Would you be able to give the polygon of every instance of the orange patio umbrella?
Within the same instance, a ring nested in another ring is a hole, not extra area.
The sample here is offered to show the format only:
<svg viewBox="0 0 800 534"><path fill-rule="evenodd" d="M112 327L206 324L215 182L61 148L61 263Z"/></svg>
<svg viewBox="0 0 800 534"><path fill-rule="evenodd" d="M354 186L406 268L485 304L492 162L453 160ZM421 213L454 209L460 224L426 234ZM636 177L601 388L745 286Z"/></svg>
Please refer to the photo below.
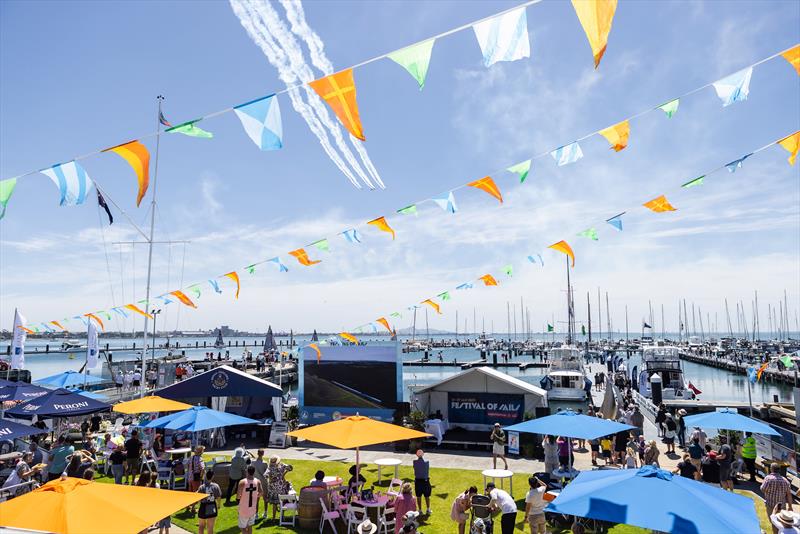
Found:
<svg viewBox="0 0 800 534"><path fill-rule="evenodd" d="M191 405L154 395L150 395L134 400L118 403L113 406L113 410L120 413L129 414L181 411L192 407Z"/></svg>
<svg viewBox="0 0 800 534"><path fill-rule="evenodd" d="M64 534L134 534L142 531L157 521L201 500L205 495L199 493L103 483L74 478L65 477L50 482L31 492L0 504L0 522L1 526Z"/></svg>
<svg viewBox="0 0 800 534"><path fill-rule="evenodd" d="M287 435L332 446L341 449L356 449L356 479L358 479L359 469L359 448L365 446L419 438L431 437L430 434L383 422L359 415L354 415L334 421L289 432Z"/></svg>

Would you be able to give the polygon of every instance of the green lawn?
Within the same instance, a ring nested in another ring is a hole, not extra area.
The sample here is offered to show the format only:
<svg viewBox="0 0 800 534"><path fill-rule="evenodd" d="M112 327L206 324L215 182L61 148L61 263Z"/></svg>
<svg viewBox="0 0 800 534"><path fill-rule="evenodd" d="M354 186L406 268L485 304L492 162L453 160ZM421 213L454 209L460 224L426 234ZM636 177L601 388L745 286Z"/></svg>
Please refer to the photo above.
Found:
<svg viewBox="0 0 800 534"><path fill-rule="evenodd" d="M420 530L426 534L440 534L457 532L456 526L450 519L450 507L455 497L471 485L481 488L482 480L481 472L475 471L437 468L432 467L430 471L433 490L431 505L433 512L429 519L422 521ZM297 491L311 480L317 469L323 469L327 475L337 475L346 480L350 476L347 472L350 465L340 462L331 462L300 460L287 461L295 468L287 476ZM216 522L215 534L234 534L239 532L237 525L237 510L235 505L225 506L223 498L223 504ZM262 519L256 523L255 532L280 533L301 532L300 528L279 527L276 521ZM514 495L520 510L524 510L524 496L527 489L527 474L516 474L514 478ZM191 532L198 532L197 520L182 511L173 516L173 523L182 527ZM624 525L618 525L610 530L613 534L641 534L647 532L645 529ZM762 527L766 532L770 532L769 523L763 503L758 498L756 506ZM377 467L367 465L362 472L370 485L377 479ZM413 482L413 472L411 466L400 466L400 478ZM516 530L529 532L529 528L522 521L522 512ZM97 480L103 482L113 482L113 479L105 477ZM388 485L385 475L381 486ZM748 491L741 493L751 496Z"/></svg>

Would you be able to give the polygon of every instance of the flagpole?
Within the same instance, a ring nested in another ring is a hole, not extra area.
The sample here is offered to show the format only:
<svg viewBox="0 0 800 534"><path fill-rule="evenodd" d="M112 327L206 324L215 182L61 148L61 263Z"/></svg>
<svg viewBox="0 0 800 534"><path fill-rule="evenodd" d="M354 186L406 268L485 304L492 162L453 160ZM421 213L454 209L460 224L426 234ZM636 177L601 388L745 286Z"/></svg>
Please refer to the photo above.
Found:
<svg viewBox="0 0 800 534"><path fill-rule="evenodd" d="M140 396L143 398L146 392L146 350L147 346L148 312L150 305L150 298L152 269L152 263L154 232L154 225L156 205L156 189L157 183L160 140L161 124L160 119L162 112L162 103L164 99L163 95L158 95L157 100L158 104L157 125L156 147L153 182L151 202L151 215L148 244L148 262L146 288L145 309L146 313L144 319L142 356L141 363ZM154 335L153 343L156 341Z"/></svg>

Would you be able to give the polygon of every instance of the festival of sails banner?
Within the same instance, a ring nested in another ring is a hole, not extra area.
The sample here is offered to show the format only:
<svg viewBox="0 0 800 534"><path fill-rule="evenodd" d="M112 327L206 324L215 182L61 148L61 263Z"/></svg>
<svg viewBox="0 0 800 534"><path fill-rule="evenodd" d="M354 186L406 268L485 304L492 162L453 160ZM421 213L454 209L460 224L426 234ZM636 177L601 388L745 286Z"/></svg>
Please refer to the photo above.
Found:
<svg viewBox="0 0 800 534"><path fill-rule="evenodd" d="M448 392L448 422L453 425L461 424L475 424L492 425L497 422L504 426L522 422L524 410L524 396L520 394L471 393L462 393Z"/></svg>

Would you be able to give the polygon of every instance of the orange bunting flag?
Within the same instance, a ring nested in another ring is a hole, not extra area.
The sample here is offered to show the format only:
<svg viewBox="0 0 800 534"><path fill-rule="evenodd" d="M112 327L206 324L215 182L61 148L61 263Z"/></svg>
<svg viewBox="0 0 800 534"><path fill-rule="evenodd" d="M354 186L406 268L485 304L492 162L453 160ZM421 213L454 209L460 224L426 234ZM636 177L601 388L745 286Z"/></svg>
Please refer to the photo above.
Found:
<svg viewBox="0 0 800 534"><path fill-rule="evenodd" d="M595 69L597 68L606 50L609 33L610 33L617 4L617 0L572 0L572 4L578 17L593 52Z"/></svg>
<svg viewBox="0 0 800 534"><path fill-rule="evenodd" d="M316 353L317 363L320 363L321 357L321 351L316 343L312 343L308 345L310 349L311 347Z"/></svg>
<svg viewBox="0 0 800 534"><path fill-rule="evenodd" d="M432 308L438 313L436 314L441 314L440 307L438 304L430 299L427 299L423 301L422 300L421 304L426 304Z"/></svg>
<svg viewBox="0 0 800 534"><path fill-rule="evenodd" d="M307 83L332 109L340 121L351 134L361 140L366 141L359 115L352 69L347 69Z"/></svg>
<svg viewBox="0 0 800 534"><path fill-rule="evenodd" d="M383 325L389 332L390 333L392 333L392 330L386 318L382 317L375 321Z"/></svg>
<svg viewBox="0 0 800 534"><path fill-rule="evenodd" d="M491 177L487 176L479 180L471 182L466 185L477 188L482 190L499 200L500 204L503 202L502 195L499 189Z"/></svg>
<svg viewBox="0 0 800 534"><path fill-rule="evenodd" d="M133 304L127 304L123 307L125 308L150 319L151 319L155 318L150 314L144 311L135 305Z"/></svg>
<svg viewBox="0 0 800 534"><path fill-rule="evenodd" d="M92 313L86 313L88 314L84 314L84 316L97 322L98 324L101 328L101 330L105 331L104 326L104 325L101 319L94 314Z"/></svg>
<svg viewBox="0 0 800 534"><path fill-rule="evenodd" d="M663 212L676 211L676 209L672 206L664 195L662 195L654 199L643 204L643 206L655 212Z"/></svg>
<svg viewBox="0 0 800 534"><path fill-rule="evenodd" d="M137 208L146 193L149 185L149 162L150 156L146 147L138 141L133 141L104 150L104 152L109 151L116 153L124 159L133 169L137 175L138 183Z"/></svg>
<svg viewBox="0 0 800 534"><path fill-rule="evenodd" d="M388 224L385 218L383 216L370 221L366 223L373 226L374 226L380 230L391 234L393 241L396 236L394 231Z"/></svg>
<svg viewBox="0 0 800 534"><path fill-rule="evenodd" d="M172 295L176 297L179 301L185 305L193 308L197 308L197 307L188 296L181 291L177 290L170 293Z"/></svg>
<svg viewBox="0 0 800 534"><path fill-rule="evenodd" d="M798 152L800 148L800 131L799 131L783 139L778 141L778 144L790 153L790 157L788 159L789 164L793 166L795 163Z"/></svg>
<svg viewBox="0 0 800 534"><path fill-rule="evenodd" d="M351 334L344 332L343 332L339 334L339 336L348 341L349 341L354 344L358 344L358 340L356 337Z"/></svg>
<svg viewBox="0 0 800 534"><path fill-rule="evenodd" d="M52 324L56 326L62 330L62 331L66 331L66 329L57 321L50 321L50 324Z"/></svg>
<svg viewBox="0 0 800 534"><path fill-rule="evenodd" d="M498 283L494 277L490 274L487 274L482 276L478 279L484 282L485 286L496 286L499 284Z"/></svg>
<svg viewBox="0 0 800 534"><path fill-rule="evenodd" d="M299 263L305 266L309 266L317 264L321 262L321 260L310 260L306 251L302 248L288 252L297 259Z"/></svg>
<svg viewBox="0 0 800 534"><path fill-rule="evenodd" d="M573 250L567 242L562 240L549 246L548 248L561 252L567 255L571 260L571 265L574 269L575 261L575 256Z"/></svg>
<svg viewBox="0 0 800 534"><path fill-rule="evenodd" d="M37 333L33 330L21 325L19 325L18 328L22 329L22 330L31 335L35 334Z"/></svg>
<svg viewBox="0 0 800 534"><path fill-rule="evenodd" d="M796 71L799 76L800 74L800 44L782 53L781 55Z"/></svg>
<svg viewBox="0 0 800 534"><path fill-rule="evenodd" d="M597 132L602 136L610 143L612 150L613 148L617 153L627 147L630 133L630 128L629 121L626 120Z"/></svg>
<svg viewBox="0 0 800 534"><path fill-rule="evenodd" d="M238 275L235 271L225 274L224 276L230 279L236 283L237 287L235 297L237 300L239 295L240 289L240 280Z"/></svg>

